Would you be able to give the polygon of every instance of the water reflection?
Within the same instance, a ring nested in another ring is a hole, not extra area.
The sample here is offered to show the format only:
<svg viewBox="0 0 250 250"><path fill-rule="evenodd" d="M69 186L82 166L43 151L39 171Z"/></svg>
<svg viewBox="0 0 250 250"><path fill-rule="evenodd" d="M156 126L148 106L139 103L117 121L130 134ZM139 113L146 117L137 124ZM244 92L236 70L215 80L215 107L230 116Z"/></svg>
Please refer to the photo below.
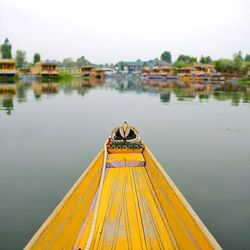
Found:
<svg viewBox="0 0 250 250"><path fill-rule="evenodd" d="M14 108L13 99L16 95L16 85L12 83L1 83L0 86L0 109L5 111L7 115L11 115L11 112Z"/></svg>
<svg viewBox="0 0 250 250"><path fill-rule="evenodd" d="M171 91L166 91L168 92L164 92L160 93L160 100L165 103L169 103L170 101L171 95Z"/></svg>
<svg viewBox="0 0 250 250"><path fill-rule="evenodd" d="M176 81L168 81L146 80L142 81L137 78L131 77L132 78L120 79L106 79L104 82L100 80L91 80L75 79L69 82L29 82L25 83L21 82L11 83L0 83L0 109L6 112L6 114L10 115L14 108L14 100L16 99L18 104L28 101L29 96L28 93L33 91L33 95L36 100L41 100L42 96L54 96L62 93L65 95L71 95L75 93L81 96L85 95L92 89L99 87L106 89L115 90L121 93L129 92L144 93L151 95L158 95L161 101L166 104L172 101L172 95L174 100L181 102L186 101L191 102L196 99L200 102L205 103L209 102L210 98L217 101L224 102L230 102L232 106L237 106L241 103L250 103L250 89L244 86L231 83L218 84L208 83L195 83Z"/></svg>
<svg viewBox="0 0 250 250"><path fill-rule="evenodd" d="M103 83L101 80L95 79L90 80L90 79L75 79L69 82L62 82L60 83L60 87L64 94L69 95L73 94L75 92L80 95L83 96L92 88L95 88Z"/></svg>
<svg viewBox="0 0 250 250"><path fill-rule="evenodd" d="M232 106L237 106L241 103L250 103L250 89L242 85L235 84L231 83L218 84L208 83L193 83L177 81L143 81L142 84L146 90L153 89L158 93L160 93L160 99L164 102L169 102L170 100L164 98L163 95L169 95L168 92L166 94L166 90L170 91L175 94L178 101L193 101L197 96L200 102L208 102L209 98L213 97L214 100L221 101L231 101Z"/></svg>

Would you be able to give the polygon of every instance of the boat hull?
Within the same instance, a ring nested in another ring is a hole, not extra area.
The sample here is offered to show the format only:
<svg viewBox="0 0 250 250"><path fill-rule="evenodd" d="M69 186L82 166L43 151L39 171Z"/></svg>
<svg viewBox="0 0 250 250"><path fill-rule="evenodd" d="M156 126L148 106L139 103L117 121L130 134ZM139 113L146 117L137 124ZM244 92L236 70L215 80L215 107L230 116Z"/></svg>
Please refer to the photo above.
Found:
<svg viewBox="0 0 250 250"><path fill-rule="evenodd" d="M132 149L113 149L108 153L102 149L95 159L62 201L26 246L27 249L114 249L220 249L219 245L203 224L191 207L166 173L163 168L146 146L142 149L136 149L135 153Z"/></svg>

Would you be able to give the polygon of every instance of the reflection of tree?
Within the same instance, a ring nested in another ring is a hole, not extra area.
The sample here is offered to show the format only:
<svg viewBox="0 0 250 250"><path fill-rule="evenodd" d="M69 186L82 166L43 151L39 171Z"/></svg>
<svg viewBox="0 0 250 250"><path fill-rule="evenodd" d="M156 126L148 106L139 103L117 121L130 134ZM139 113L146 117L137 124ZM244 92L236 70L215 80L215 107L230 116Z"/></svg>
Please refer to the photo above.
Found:
<svg viewBox="0 0 250 250"><path fill-rule="evenodd" d="M221 101L231 100L233 106L238 106L241 100L245 103L250 103L250 93L249 89L246 88L248 87L238 84L226 83L219 86L215 89L214 96L215 99Z"/></svg>
<svg viewBox="0 0 250 250"><path fill-rule="evenodd" d="M176 96L179 101L191 100L195 98L196 94L193 90L194 89L189 89L177 88L173 90Z"/></svg>
<svg viewBox="0 0 250 250"><path fill-rule="evenodd" d="M164 92L160 93L160 97L161 101L165 103L169 103L170 101L171 95L171 91L167 92Z"/></svg>
<svg viewBox="0 0 250 250"><path fill-rule="evenodd" d="M199 93L199 98L200 102L206 102L209 98L209 94Z"/></svg>
<svg viewBox="0 0 250 250"><path fill-rule="evenodd" d="M86 87L84 84L80 84L76 86L76 90L79 95L83 96L89 91L89 87Z"/></svg>
<svg viewBox="0 0 250 250"><path fill-rule="evenodd" d="M79 95L83 95L82 96L86 94L90 88L94 88L98 86L103 83L103 81L99 79L89 79L75 78L75 79L69 82L60 82L61 89L63 90L64 94L71 94L75 92L76 91Z"/></svg>
<svg viewBox="0 0 250 250"><path fill-rule="evenodd" d="M17 82L16 87L17 101L21 103L22 102L26 102L27 100L27 92L29 88L30 90L30 85L26 84L18 83Z"/></svg>
<svg viewBox="0 0 250 250"><path fill-rule="evenodd" d="M111 86L115 86L115 89L122 93L122 92L133 91L138 93L143 91L143 88L140 81L138 77L130 77L123 79L116 79L111 82ZM109 82L106 82L106 86L108 83Z"/></svg>
<svg viewBox="0 0 250 250"><path fill-rule="evenodd" d="M238 106L241 100L242 95L243 94L239 92L235 92L233 93L232 94L232 105L234 106Z"/></svg>
<svg viewBox="0 0 250 250"><path fill-rule="evenodd" d="M11 112L13 109L14 108L13 101L12 97L8 98L2 100L2 104L3 110L5 110L8 115L11 115Z"/></svg>
<svg viewBox="0 0 250 250"><path fill-rule="evenodd" d="M210 83L197 83L177 81L173 82L174 81L150 80L143 80L142 84L144 91L151 93L160 93L160 97L162 101L164 101L164 97L166 90L171 91L176 95L178 101L192 100L198 95L200 102L207 102L210 96L213 95L215 100L221 101L225 101L230 100L233 105L238 106L241 100L244 102L249 103L250 101L250 91L247 91L246 87L240 85L229 83L214 85ZM167 101L167 95L166 98Z"/></svg>
<svg viewBox="0 0 250 250"><path fill-rule="evenodd" d="M190 100L194 99L198 93L201 102L202 101L207 100L211 94L212 90L212 85L210 84L198 83L187 82L177 81L168 80L170 81L156 80L147 80L142 82L143 86L147 89L153 89L156 91L154 92L164 93L167 91L166 90L174 92L176 96L179 101Z"/></svg>
<svg viewBox="0 0 250 250"><path fill-rule="evenodd" d="M232 105L234 106L238 106L242 97L242 92L237 92L221 91L214 91L213 96L215 100L222 101L232 101Z"/></svg>
<svg viewBox="0 0 250 250"><path fill-rule="evenodd" d="M248 92L247 90L243 95L242 98L244 103L250 103L250 88Z"/></svg>

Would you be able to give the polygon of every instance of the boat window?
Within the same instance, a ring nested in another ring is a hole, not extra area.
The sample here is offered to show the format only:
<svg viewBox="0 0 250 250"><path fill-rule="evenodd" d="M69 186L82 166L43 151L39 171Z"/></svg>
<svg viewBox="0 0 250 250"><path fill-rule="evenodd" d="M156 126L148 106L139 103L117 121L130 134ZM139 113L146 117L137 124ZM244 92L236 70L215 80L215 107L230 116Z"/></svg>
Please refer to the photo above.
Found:
<svg viewBox="0 0 250 250"><path fill-rule="evenodd" d="M131 128L130 131L126 139L128 140L135 139L136 138L136 134L135 133Z"/></svg>
<svg viewBox="0 0 250 250"><path fill-rule="evenodd" d="M115 133L114 139L117 140L123 140L123 138L120 133L119 129L117 129Z"/></svg>

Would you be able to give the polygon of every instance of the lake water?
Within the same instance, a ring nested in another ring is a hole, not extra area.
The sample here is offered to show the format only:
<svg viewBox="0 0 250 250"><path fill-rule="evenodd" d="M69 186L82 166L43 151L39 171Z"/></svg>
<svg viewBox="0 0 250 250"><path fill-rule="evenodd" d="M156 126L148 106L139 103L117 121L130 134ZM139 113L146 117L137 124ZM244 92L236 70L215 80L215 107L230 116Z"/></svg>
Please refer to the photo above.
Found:
<svg viewBox="0 0 250 250"><path fill-rule="evenodd" d="M141 82L132 78L128 80L108 80L103 83L75 80L70 83L58 84L20 83L9 85L0 84L0 249L22 249L85 169L100 149L113 127L127 121L139 129L141 136L164 167L167 172L205 224L224 249L250 249L250 92L226 92L213 90L219 86L209 85L176 83Z"/></svg>

